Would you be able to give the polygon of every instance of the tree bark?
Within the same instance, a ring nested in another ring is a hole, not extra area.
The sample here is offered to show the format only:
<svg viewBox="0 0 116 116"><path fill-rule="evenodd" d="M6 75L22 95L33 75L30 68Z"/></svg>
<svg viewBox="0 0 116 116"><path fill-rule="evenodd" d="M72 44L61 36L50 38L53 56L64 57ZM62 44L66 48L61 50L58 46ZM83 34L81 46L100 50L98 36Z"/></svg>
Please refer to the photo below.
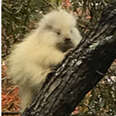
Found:
<svg viewBox="0 0 116 116"><path fill-rule="evenodd" d="M86 94L89 91L102 79L107 71L107 70L113 61L116 57L116 0L112 3L103 11L101 19L98 24L93 31L86 36L77 47L77 48L69 53L63 61L60 66L58 66L56 70L47 77L50 78L46 82L34 100L30 107L26 109L26 111L21 115L24 116L69 116L74 109L80 102Z"/></svg>

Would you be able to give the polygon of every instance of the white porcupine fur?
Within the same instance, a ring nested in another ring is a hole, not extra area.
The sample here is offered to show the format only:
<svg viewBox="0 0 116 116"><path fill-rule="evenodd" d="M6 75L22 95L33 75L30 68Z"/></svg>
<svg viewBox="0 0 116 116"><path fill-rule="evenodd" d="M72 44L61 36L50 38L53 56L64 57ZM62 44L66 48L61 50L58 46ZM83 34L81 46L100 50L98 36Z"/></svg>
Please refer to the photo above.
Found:
<svg viewBox="0 0 116 116"><path fill-rule="evenodd" d="M38 28L36 29L32 32L25 38L23 42L19 43L16 47L12 52L8 59L8 75L12 78L13 82L17 84L19 86L21 99L22 100L21 107L22 111L30 104L32 100L32 96L37 92L37 89L41 87L46 78L47 74L51 72L52 70L51 66L59 64L63 59L67 50L64 52L57 47L57 44L61 43L63 45L61 46L66 46L66 43L64 42L66 38L70 38L74 48L81 40L81 36L79 32L76 28L76 21L73 15L69 14L64 10L60 9L58 10L52 11L43 17L43 18L40 22Z"/></svg>

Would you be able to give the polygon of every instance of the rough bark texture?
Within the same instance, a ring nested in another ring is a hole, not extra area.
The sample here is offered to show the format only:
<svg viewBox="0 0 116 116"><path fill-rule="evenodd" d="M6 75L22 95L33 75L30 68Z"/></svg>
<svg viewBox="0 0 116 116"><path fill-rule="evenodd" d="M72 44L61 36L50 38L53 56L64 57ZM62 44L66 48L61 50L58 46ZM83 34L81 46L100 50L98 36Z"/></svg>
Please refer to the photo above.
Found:
<svg viewBox="0 0 116 116"><path fill-rule="evenodd" d="M70 52L66 57L62 63L53 74L49 75L51 77L48 82L45 83L45 84L34 100L30 107L31 108L26 109L22 116L69 116L70 114L78 104L82 100L86 93L92 89L100 79L104 76L107 71L107 70L113 61L116 57L116 1L103 11L102 17L99 23L91 33L85 38L84 38L75 50Z"/></svg>

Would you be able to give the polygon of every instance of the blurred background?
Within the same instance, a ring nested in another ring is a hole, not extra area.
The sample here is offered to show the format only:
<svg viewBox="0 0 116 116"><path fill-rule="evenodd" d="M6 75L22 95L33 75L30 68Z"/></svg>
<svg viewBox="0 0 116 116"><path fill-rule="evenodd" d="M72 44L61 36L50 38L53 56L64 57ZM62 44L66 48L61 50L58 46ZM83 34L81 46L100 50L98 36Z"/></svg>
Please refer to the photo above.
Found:
<svg viewBox="0 0 116 116"><path fill-rule="evenodd" d="M7 58L11 51L14 44L16 44L22 41L26 33L28 33L32 30L36 28L37 24L37 23L41 18L42 16L52 10L57 8L59 6L68 10L70 10L70 12L73 12L76 17L78 17L77 21L77 25L83 37L88 35L89 32L94 29L100 18L103 10L109 3L113 1L114 0L2 0L2 115L7 116L21 116L19 115L20 105L20 101L21 101L18 93L19 89L18 89L17 85L13 85L9 79L9 75L6 75L7 67ZM71 115L78 116L116 116L116 60L115 60L112 65L109 69L105 77L97 84L96 88L95 88L88 93L78 107L76 107L74 111Z"/></svg>

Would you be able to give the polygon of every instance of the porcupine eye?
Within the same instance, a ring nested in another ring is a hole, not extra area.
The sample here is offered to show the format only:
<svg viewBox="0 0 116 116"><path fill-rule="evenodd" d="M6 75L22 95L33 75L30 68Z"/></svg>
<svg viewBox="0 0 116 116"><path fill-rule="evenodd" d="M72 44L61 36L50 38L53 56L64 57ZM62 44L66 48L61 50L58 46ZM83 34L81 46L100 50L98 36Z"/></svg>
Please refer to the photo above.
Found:
<svg viewBox="0 0 116 116"><path fill-rule="evenodd" d="M57 33L56 31L57 35L61 35L61 34L58 30Z"/></svg>
<svg viewBox="0 0 116 116"><path fill-rule="evenodd" d="M61 31L59 29L55 29L55 31L57 35L61 35Z"/></svg>

